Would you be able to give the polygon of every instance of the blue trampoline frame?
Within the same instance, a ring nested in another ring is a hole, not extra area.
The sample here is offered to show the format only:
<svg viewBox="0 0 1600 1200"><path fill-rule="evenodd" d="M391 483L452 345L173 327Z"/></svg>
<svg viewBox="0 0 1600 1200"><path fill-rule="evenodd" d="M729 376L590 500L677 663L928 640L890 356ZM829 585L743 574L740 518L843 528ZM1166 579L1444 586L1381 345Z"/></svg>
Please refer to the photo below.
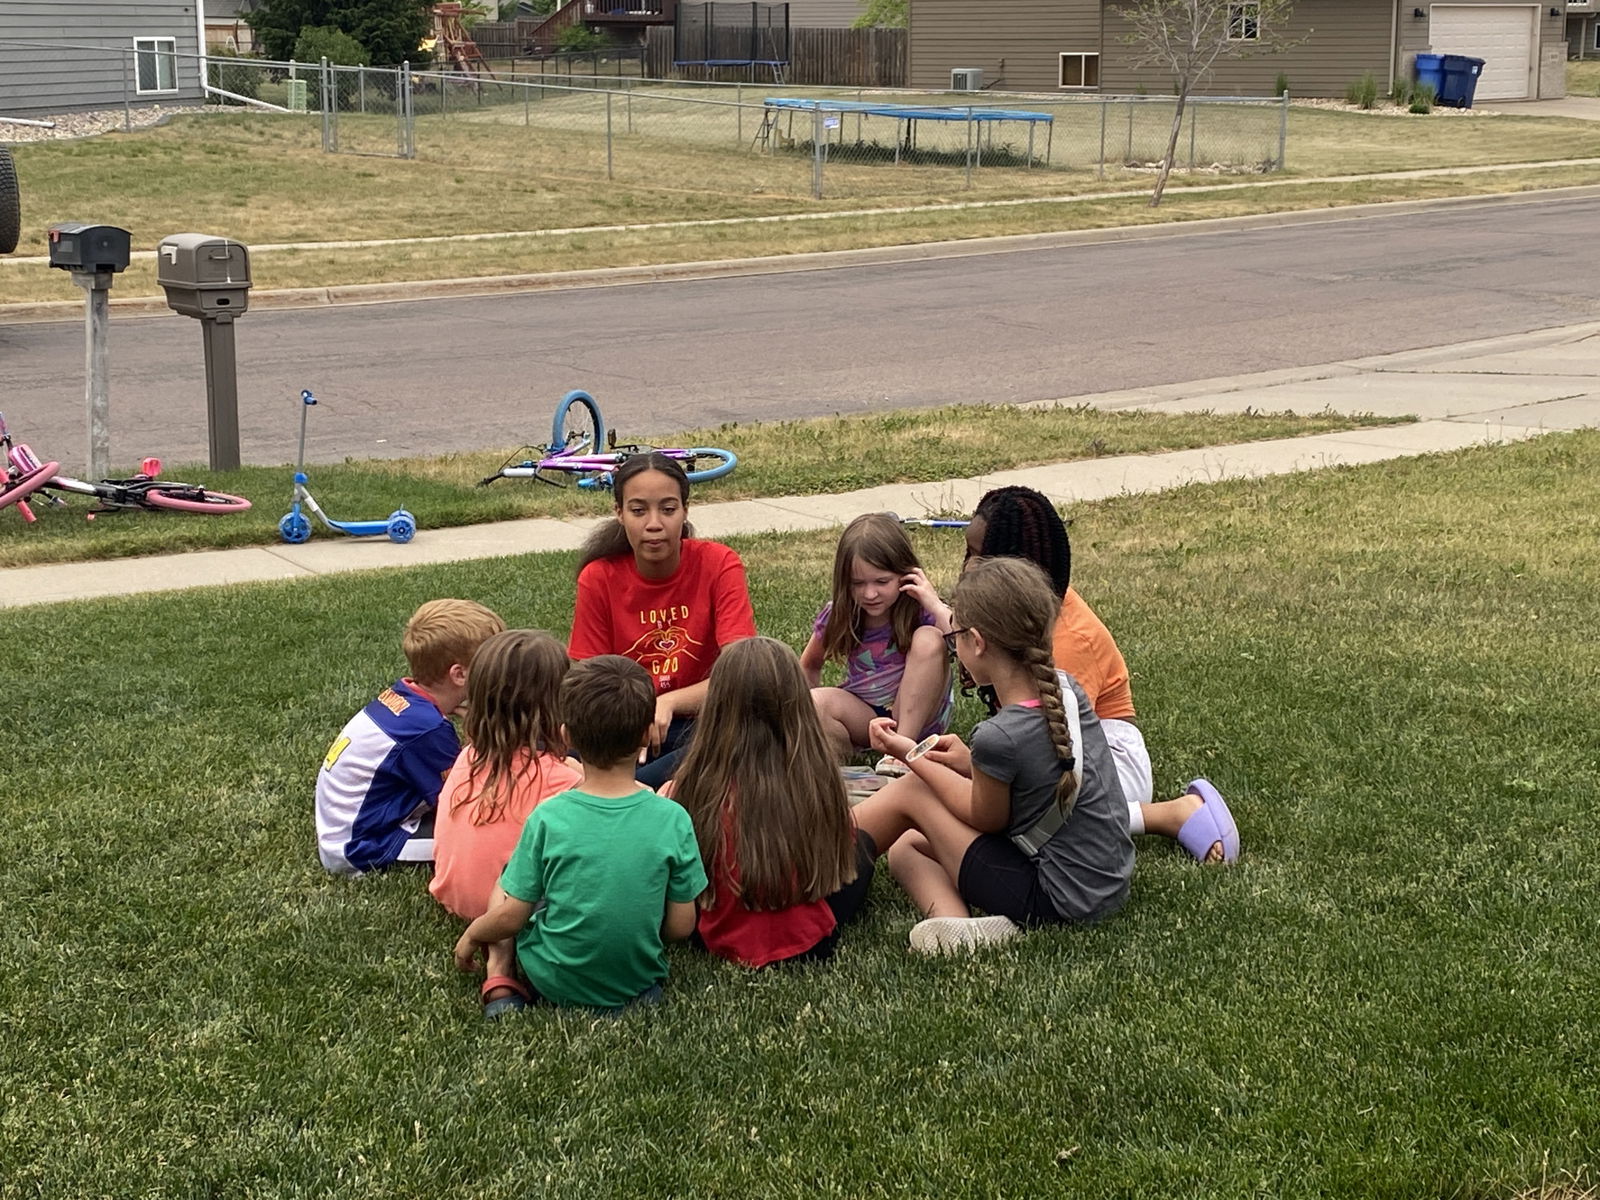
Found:
<svg viewBox="0 0 1600 1200"><path fill-rule="evenodd" d="M914 149L916 122L923 120L950 122L973 122L981 129L986 123L990 126L991 146L993 125L1007 121L1027 122L1029 131L1028 164L1030 168L1035 160L1034 148L1036 127L1043 122L1047 131L1047 144L1043 162L1049 165L1053 143L1053 114L1035 111L999 108L909 105L840 100L768 96L763 101L767 114L763 129L769 129L775 125L778 113L798 111L816 111L865 116L883 116L896 118L895 163L900 161L902 139L899 132L899 122L906 122L905 147ZM981 166L982 132L976 140L974 166ZM843 140L843 121L839 124L841 145Z"/></svg>

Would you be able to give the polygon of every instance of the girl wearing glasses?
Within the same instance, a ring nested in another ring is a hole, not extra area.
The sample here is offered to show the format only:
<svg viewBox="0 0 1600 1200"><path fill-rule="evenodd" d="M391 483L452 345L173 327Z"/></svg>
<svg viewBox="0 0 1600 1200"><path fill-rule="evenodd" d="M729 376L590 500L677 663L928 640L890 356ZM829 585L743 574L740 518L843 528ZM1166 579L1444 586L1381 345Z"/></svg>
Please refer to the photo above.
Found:
<svg viewBox="0 0 1600 1200"><path fill-rule="evenodd" d="M911 948L927 954L949 953L1015 937L1025 926L1096 921L1118 910L1127 899L1133 860L1126 806L1106 741L1086 695L1068 676L1055 670L1049 648L1060 602L1039 567L1015 557L972 560L954 589L949 641L973 681L994 688L998 710L974 729L970 747L948 734L924 753L887 718L870 722L873 747L906 761L911 773L870 796L853 810L858 828L888 853L890 870L926 918L911 930ZM974 919L969 904L990 915Z"/></svg>

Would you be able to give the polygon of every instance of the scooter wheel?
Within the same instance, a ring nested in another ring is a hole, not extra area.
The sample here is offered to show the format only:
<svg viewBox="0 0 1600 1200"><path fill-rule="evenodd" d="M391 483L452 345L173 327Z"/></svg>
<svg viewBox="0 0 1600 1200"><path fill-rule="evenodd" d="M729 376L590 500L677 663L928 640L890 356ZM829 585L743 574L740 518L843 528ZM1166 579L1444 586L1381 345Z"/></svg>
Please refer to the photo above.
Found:
<svg viewBox="0 0 1600 1200"><path fill-rule="evenodd" d="M388 537L394 542L403 544L412 540L416 531L416 523L413 515L402 509L393 513L388 520L387 529Z"/></svg>
<svg viewBox="0 0 1600 1200"><path fill-rule="evenodd" d="M300 544L309 540L311 533L311 522L303 514L292 512L283 516L278 523L278 530L285 543Z"/></svg>

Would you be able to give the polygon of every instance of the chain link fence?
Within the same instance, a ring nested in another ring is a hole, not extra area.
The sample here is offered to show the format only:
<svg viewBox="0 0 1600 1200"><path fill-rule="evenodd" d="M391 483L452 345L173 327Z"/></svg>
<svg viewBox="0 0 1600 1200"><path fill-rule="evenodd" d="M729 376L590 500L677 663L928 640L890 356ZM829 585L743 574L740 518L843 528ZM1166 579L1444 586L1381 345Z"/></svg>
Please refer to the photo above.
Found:
<svg viewBox="0 0 1600 1200"><path fill-rule="evenodd" d="M1059 187L1065 177L1124 178L1153 173L1165 157L1176 105L1172 97L1082 96L1004 97L835 89L603 79L538 81L417 72L415 152L420 159L485 169L522 170L757 193L773 191L822 197L915 195L951 190L1038 191ZM1178 171L1219 175L1281 170L1287 153L1287 99L1201 97L1186 104L1174 160Z"/></svg>
<svg viewBox="0 0 1600 1200"><path fill-rule="evenodd" d="M1090 190L1101 180L1125 186L1153 175L1166 155L1176 103L1173 97L951 93L654 80L613 73L585 75L562 71L455 71L343 66L176 54L177 72L206 106L255 111L263 121L319 122L324 152L386 156L539 179L596 179L728 197L785 195L888 201L969 192L999 196ZM1286 160L1288 99L1192 96L1185 107L1174 159L1177 173L1213 175L1280 171Z"/></svg>

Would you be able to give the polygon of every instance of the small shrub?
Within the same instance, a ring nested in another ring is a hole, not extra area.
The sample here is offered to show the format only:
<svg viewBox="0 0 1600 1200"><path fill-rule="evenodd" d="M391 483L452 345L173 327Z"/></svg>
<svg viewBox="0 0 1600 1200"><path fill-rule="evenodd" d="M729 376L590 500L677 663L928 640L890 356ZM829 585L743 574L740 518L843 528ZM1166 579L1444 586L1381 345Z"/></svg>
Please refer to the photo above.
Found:
<svg viewBox="0 0 1600 1200"><path fill-rule="evenodd" d="M315 64L325 57L330 64L348 66L365 66L370 64L370 57L361 44L348 34L333 26L304 26L296 39L292 57L295 61Z"/></svg>
<svg viewBox="0 0 1600 1200"><path fill-rule="evenodd" d="M1346 92L1346 101L1356 107L1369 110L1375 106L1378 92L1376 80L1371 72L1367 72L1362 77L1348 85Z"/></svg>
<svg viewBox="0 0 1600 1200"><path fill-rule="evenodd" d="M1274 97L1281 97L1289 91L1289 81L1286 73L1280 71L1275 78L1273 93Z"/></svg>
<svg viewBox="0 0 1600 1200"><path fill-rule="evenodd" d="M1414 86L1412 81L1403 78L1397 77L1390 90L1389 97L1390 101L1397 106L1404 107L1409 105L1414 98Z"/></svg>
<svg viewBox="0 0 1600 1200"><path fill-rule="evenodd" d="M1413 89L1408 111L1413 114L1424 115L1431 113L1436 99L1434 90L1430 85L1420 84Z"/></svg>
<svg viewBox="0 0 1600 1200"><path fill-rule="evenodd" d="M557 37L557 46L560 51L579 53L596 51L607 46L610 42L606 35L580 23L562 28Z"/></svg>

